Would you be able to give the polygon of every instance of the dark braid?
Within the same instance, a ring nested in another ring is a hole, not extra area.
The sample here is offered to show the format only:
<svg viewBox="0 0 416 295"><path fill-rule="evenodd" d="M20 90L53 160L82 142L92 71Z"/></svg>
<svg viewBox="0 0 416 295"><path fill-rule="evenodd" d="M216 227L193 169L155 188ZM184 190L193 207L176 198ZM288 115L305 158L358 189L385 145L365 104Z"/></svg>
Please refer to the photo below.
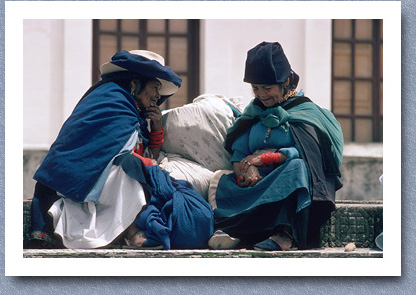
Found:
<svg viewBox="0 0 416 295"><path fill-rule="evenodd" d="M299 77L295 72L291 70L290 74L288 78L289 78L289 82L288 86L285 87L284 84L281 84L281 88L282 87L284 91L283 96L284 96L291 90L296 89L297 86L300 78Z"/></svg>

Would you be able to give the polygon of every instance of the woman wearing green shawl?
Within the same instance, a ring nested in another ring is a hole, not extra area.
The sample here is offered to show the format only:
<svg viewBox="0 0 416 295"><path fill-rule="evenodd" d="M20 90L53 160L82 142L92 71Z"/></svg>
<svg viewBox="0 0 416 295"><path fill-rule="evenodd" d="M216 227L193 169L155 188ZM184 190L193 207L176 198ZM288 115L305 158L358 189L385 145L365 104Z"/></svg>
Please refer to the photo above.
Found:
<svg viewBox="0 0 416 295"><path fill-rule="evenodd" d="M335 191L342 187L339 168L342 162L343 137L340 125L330 111L321 108L295 89L300 78L292 69L279 43L263 42L248 51L244 81L251 84L255 97L227 133L225 147L232 155L231 161L234 167L234 173L221 176L216 192L216 207L214 213L216 231L210 239L209 246L215 249L246 247L267 251L287 250L295 248L303 249L319 247L319 229L335 208Z"/></svg>

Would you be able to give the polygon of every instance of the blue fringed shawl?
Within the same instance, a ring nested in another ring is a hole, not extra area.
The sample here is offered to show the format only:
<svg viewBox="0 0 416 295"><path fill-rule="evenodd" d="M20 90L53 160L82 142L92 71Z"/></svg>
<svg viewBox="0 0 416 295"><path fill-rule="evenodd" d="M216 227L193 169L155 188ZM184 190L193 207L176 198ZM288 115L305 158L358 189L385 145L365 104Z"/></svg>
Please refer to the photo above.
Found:
<svg viewBox="0 0 416 295"><path fill-rule="evenodd" d="M83 202L86 197L109 162L120 152L135 130L147 126L145 120L140 117L133 97L125 90L112 81L99 86L81 100L63 126L56 140L51 147L44 161L34 175L34 179L57 191L61 194L77 202Z"/></svg>

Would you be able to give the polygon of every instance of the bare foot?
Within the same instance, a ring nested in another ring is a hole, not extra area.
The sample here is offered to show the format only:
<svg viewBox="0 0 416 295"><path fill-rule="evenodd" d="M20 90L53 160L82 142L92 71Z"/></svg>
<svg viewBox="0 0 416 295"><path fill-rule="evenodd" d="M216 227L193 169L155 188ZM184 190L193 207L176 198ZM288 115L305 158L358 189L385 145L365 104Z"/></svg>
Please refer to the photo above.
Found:
<svg viewBox="0 0 416 295"><path fill-rule="evenodd" d="M142 245L146 240L145 232L140 230L140 229L133 225L132 225L128 228L125 238L126 236L126 241L129 246L132 246L141 247Z"/></svg>
<svg viewBox="0 0 416 295"><path fill-rule="evenodd" d="M270 237L270 239L271 239L279 245L283 251L290 249L292 246L292 244L293 240L287 236L279 235L281 234L277 234Z"/></svg>

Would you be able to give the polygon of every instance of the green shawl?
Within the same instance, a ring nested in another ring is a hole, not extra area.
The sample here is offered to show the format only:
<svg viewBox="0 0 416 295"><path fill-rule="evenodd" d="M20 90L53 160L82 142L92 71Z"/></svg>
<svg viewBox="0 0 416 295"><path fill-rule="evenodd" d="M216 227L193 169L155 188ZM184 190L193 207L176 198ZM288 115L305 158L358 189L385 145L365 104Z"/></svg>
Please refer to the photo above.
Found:
<svg viewBox="0 0 416 295"><path fill-rule="evenodd" d="M255 100L252 100L243 113L227 131L226 148L229 150L236 136L235 135L237 130L246 125L248 121L255 122L260 121L269 128L274 128L279 127L287 131L290 123L305 123L313 126L318 129L329 138L332 144L332 153L339 168L342 162L343 144L343 136L340 124L329 110L321 108L311 101L300 103L286 110L280 105L265 109L255 104ZM234 136L228 136L234 134Z"/></svg>

